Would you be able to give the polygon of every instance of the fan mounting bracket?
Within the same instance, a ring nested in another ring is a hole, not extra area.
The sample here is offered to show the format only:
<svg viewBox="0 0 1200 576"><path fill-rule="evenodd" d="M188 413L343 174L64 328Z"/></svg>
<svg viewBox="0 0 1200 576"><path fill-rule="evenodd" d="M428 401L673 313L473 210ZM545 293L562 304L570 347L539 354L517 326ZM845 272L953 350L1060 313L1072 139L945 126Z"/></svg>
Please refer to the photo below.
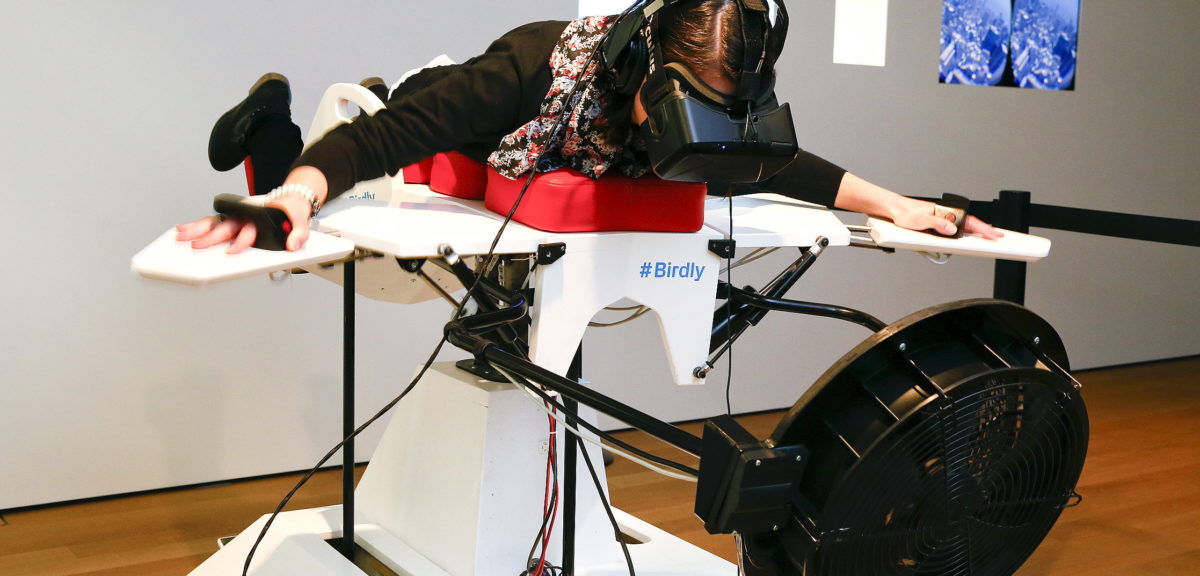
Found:
<svg viewBox="0 0 1200 576"><path fill-rule="evenodd" d="M784 527L791 517L788 502L798 496L795 485L800 481L809 457L809 449L803 445L771 446L753 436L729 416L719 416L706 422L702 442L701 468L697 486L696 513L704 522L707 531L714 534L738 532L742 534L777 531Z"/></svg>

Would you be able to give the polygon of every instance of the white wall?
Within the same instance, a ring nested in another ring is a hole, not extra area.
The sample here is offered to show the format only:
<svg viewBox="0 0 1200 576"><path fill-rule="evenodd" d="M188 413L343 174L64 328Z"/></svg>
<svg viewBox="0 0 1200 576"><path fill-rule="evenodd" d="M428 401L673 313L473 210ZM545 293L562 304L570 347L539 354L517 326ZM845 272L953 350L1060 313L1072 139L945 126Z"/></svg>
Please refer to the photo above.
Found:
<svg viewBox="0 0 1200 576"><path fill-rule="evenodd" d="M0 509L304 468L332 446L340 429L340 289L316 278L295 278L279 286L262 279L197 290L141 280L128 272L129 257L170 225L203 214L213 193L242 189L240 173L213 173L204 156L210 124L265 70L284 72L293 80L295 116L304 130L323 90L329 83L398 74L444 51L459 60L477 53L498 34L526 20L574 17L576 5L562 1L425 3L419 16L411 3L285 1L177 3L126 0L102 3L52 1L8 6L2 27L0 168L11 213L0 234L5 279L0 285L0 459ZM888 68L832 66L832 2L791 2L792 28L779 93L793 104L803 145L882 184L916 195L956 191L983 200L1002 188L1031 189L1037 202L1200 219L1194 184L1198 181L1197 41L1200 7L1184 0L1164 0L1131 11L1126 3L1090 1L1084 7L1077 92L1060 94L936 85L940 3L935 0L891 2ZM1200 307L1194 295L1200 278L1195 250L1042 231L1056 242L1051 259L1030 267L1029 304L1060 329L1078 368L1196 354ZM828 252L791 296L858 307L890 320L936 302L991 294L991 262L959 259L937 268L915 257L845 249ZM866 332L852 325L774 313L740 341L734 356L734 411L784 407ZM675 388L669 381L653 321L589 333L584 370L597 387L664 419L698 418L724 410L723 365L705 387ZM446 308L436 302L409 309L359 300L359 414L375 410L400 389L439 336ZM735 284L760 284L791 256L777 255L736 272ZM360 444L359 458L368 456L378 429Z"/></svg>
<svg viewBox="0 0 1200 576"><path fill-rule="evenodd" d="M471 57L508 29L532 20L575 17L575 7L555 0L509 3L480 1L435 3L220 0L202 2L112 1L55 1L6 4L1 33L0 178L10 210L0 234L4 281L0 285L0 462L0 509L131 491L307 468L340 437L340 288L316 278L299 278L278 286L263 278L197 290L139 279L129 272L130 256L170 226L207 213L214 193L245 190L242 172L216 173L206 163L206 140L215 118L238 101L262 72L279 71L291 79L296 122L306 131L318 100L328 84L376 75L393 78L443 52L458 60ZM396 394L439 337L446 306L434 303L411 311L363 300L360 307L359 415L375 410ZM360 444L359 457L368 458L378 429Z"/></svg>

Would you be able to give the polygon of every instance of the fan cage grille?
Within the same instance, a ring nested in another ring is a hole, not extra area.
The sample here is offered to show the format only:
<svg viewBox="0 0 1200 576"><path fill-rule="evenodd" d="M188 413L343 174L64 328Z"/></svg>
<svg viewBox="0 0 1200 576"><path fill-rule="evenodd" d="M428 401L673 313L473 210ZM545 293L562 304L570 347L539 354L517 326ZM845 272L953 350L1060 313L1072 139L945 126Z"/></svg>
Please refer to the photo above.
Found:
<svg viewBox="0 0 1200 576"><path fill-rule="evenodd" d="M805 566L805 574L839 576L850 574L972 575L1011 574L1026 560L1047 533L1073 492L1086 448L1086 414L1071 384L1052 372L1032 371L1015 375L984 374L959 384L946 396L929 403L886 432L849 472L831 495L815 524L816 544Z"/></svg>

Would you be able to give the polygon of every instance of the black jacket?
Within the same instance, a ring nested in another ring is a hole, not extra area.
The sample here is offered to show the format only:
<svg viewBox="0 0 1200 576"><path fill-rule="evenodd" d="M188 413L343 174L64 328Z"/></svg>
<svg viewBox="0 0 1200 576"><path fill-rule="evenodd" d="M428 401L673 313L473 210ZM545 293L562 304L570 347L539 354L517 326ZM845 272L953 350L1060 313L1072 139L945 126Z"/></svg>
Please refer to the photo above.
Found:
<svg viewBox="0 0 1200 576"><path fill-rule="evenodd" d="M312 144L295 163L319 168L328 181L330 199L351 188L357 182L395 174L403 167L439 152L455 150L482 162L498 145L500 139L536 117L551 83L550 56L568 22L549 21L528 24L514 29L492 43L484 53L461 64L427 69L412 76L394 91L383 110L334 129L321 140ZM833 204L844 170L805 151L781 173L763 183L736 186L735 193L769 191L828 206Z"/></svg>

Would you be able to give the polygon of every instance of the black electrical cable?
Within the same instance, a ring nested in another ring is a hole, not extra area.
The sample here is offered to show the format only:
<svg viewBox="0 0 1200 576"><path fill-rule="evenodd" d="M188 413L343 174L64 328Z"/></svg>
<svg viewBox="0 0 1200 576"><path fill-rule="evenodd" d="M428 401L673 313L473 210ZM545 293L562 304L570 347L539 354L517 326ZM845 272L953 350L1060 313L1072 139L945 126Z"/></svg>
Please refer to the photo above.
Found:
<svg viewBox="0 0 1200 576"><path fill-rule="evenodd" d="M561 566L552 565L547 563L543 568L543 571L540 576L564 576ZM527 570L521 572L518 576L536 576L528 570Z"/></svg>
<svg viewBox="0 0 1200 576"><path fill-rule="evenodd" d="M412 391L431 366L447 342L446 334L443 334L433 351L423 365L418 373L402 392L363 424L342 440L321 458L315 466L309 470L284 498L270 516L249 551L243 569L242 576L248 576L248 571L255 553L275 519L298 490L339 450L348 442L356 437L368 427L388 412ZM534 172L530 176L527 180L512 208L494 237L485 259L492 256L507 225L512 218L521 200L532 181ZM473 296L483 277L484 268L481 267L474 281L460 300L456 308L454 319L458 319L465 311L466 302Z"/></svg>
<svg viewBox="0 0 1200 576"><path fill-rule="evenodd" d="M546 557L549 552L549 547L558 511L560 492L558 484L558 478L557 423L555 422L551 428L552 439L548 453L548 461L551 465L551 499L544 511L544 516L550 520L542 535L541 550L538 567L538 576L544 576L544 572L547 565ZM553 416L548 417L553 421Z"/></svg>
<svg viewBox="0 0 1200 576"><path fill-rule="evenodd" d="M431 366L447 341L447 336L443 334L433 351L416 376L400 394L323 456L313 468L309 470L283 499L267 520L247 555L241 576L247 576L251 564L258 547L276 518L298 490L303 487L312 476L347 443L388 412L412 390ZM536 175L538 165L549 147L544 147L534 160L528 177L507 215L495 235L483 260L492 258L503 234ZM484 267L480 266L474 281L460 300L454 317L457 321L465 311L465 304L474 295L484 275ZM605 34L582 67L585 72L595 63L600 49L611 32L611 27ZM580 77L573 86L565 101L569 104L586 79L595 82L595 72L589 75ZM556 119L554 127L548 131L548 138L552 138L561 128L564 118L573 107L565 106ZM621 17L629 13L631 9L627 9ZM695 476L699 471L688 471Z"/></svg>
<svg viewBox="0 0 1200 576"><path fill-rule="evenodd" d="M727 379L725 393L727 415L732 416L731 395L733 364L732 327L733 306L726 306L727 316L725 327L727 340L731 342L727 352ZM733 201L732 186L728 186L726 194L728 204L729 238L733 242ZM730 287L734 286L732 279L732 258L734 250L729 250L726 254L726 282Z"/></svg>
<svg viewBox="0 0 1200 576"><path fill-rule="evenodd" d="M267 520L247 555L241 576L248 576L249 568L258 547L276 518L294 495L331 458L351 440L355 438L388 412L412 391L432 365L448 339L443 335L417 374L399 395L389 402L381 409L337 444L310 469L283 499ZM459 302L456 309L455 320L465 311L465 305L479 284L482 277L482 267L480 273ZM493 241L488 256L494 251L504 227L502 226ZM526 189L532 180L532 177L526 184Z"/></svg>
<svg viewBox="0 0 1200 576"><path fill-rule="evenodd" d="M247 576L253 558L258 547L276 518L298 490L330 459L352 439L356 437L363 431L389 411L412 391L440 352L446 341L444 337L434 349L426 363L405 389L401 393L324 455L302 478L282 500L267 520L247 555L241 576Z"/></svg>
<svg viewBox="0 0 1200 576"><path fill-rule="evenodd" d="M625 558L630 576L636 576L634 567L628 546L624 539L607 498L605 497L603 488L581 437L576 436L576 442L596 488L598 496L609 519L614 531L614 537L620 545Z"/></svg>

